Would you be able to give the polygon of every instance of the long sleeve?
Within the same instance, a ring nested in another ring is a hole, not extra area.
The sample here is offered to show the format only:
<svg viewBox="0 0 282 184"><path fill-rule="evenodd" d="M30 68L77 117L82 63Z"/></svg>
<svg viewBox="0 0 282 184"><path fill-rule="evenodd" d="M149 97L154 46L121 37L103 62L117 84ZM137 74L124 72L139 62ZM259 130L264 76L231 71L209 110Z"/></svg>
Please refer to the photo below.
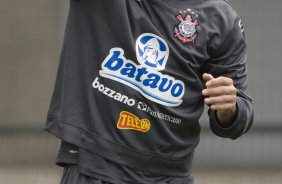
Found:
<svg viewBox="0 0 282 184"><path fill-rule="evenodd" d="M244 32L242 23L240 18L236 17L230 24L230 19L226 18L225 24L224 22L219 29L220 34L212 39L209 48L211 59L206 63L204 71L210 73L215 77L224 76L233 79L234 85L237 90L237 115L233 123L230 127L224 128L220 126L218 122L216 117L216 113L210 109L208 112L210 121L210 125L212 132L221 137L235 139L248 131L252 124L254 114L253 110L252 99L246 94L247 84L246 46ZM225 25L228 28L224 28Z"/></svg>

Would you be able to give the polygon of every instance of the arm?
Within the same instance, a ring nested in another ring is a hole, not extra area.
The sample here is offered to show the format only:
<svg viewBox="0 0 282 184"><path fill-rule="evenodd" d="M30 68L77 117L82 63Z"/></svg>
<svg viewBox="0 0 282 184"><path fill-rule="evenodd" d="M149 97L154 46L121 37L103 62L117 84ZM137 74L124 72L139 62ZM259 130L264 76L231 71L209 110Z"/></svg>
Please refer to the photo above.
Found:
<svg viewBox="0 0 282 184"><path fill-rule="evenodd" d="M248 131L252 124L253 118L253 112L252 99L248 96L245 93L247 86L247 77L246 54L246 47L244 35L239 26L240 19L237 19L234 24L231 30L224 36L224 40L221 42L217 41L212 48L211 58L204 68L205 73L203 76L203 80L205 81L206 87L203 91L203 95L205 96L205 102L209 107L210 126L212 130L216 135L227 138L235 139Z"/></svg>

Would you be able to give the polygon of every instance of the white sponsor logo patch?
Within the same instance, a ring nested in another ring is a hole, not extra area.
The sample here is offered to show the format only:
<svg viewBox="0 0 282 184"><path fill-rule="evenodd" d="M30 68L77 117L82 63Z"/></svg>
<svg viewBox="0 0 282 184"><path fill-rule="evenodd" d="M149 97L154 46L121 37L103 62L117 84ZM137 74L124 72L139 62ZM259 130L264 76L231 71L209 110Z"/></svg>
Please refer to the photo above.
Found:
<svg viewBox="0 0 282 184"><path fill-rule="evenodd" d="M103 77L119 82L126 85L139 92L145 97L150 100L163 105L168 106L179 106L182 102L182 98L185 92L185 87L183 82L172 77L168 75L165 75L158 71L164 70L168 59L169 53L169 49L165 41L159 37L150 33L146 33L138 37L136 45L137 59L141 65L138 65L134 62L125 58L124 55L124 50L121 48L112 48L109 54L102 63L101 69L99 73Z"/></svg>

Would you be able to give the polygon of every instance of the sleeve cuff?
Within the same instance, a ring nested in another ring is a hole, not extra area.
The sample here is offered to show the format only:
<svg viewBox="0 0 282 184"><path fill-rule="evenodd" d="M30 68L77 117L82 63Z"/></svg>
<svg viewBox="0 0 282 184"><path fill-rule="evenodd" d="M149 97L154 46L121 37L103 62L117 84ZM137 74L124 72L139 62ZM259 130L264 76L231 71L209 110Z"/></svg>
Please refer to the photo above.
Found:
<svg viewBox="0 0 282 184"><path fill-rule="evenodd" d="M235 139L242 135L244 132L245 127L246 123L246 119L245 121L244 118L246 115L245 111L244 110L244 105L240 99L238 97L237 104L237 115L235 119L232 124L228 127L223 127L219 124L215 111L209 110L210 125L212 132L221 137Z"/></svg>

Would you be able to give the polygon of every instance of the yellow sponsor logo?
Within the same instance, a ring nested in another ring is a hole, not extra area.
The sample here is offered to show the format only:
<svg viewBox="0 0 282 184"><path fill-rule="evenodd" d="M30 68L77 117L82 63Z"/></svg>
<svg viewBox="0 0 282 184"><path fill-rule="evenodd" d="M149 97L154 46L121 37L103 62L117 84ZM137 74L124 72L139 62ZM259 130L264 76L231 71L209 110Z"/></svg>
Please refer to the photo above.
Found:
<svg viewBox="0 0 282 184"><path fill-rule="evenodd" d="M147 119L141 119L136 116L135 115L131 113L126 111L122 111L120 114L120 116L117 124L117 128L120 129L134 130L142 132L148 132L150 130L151 126L151 124L149 120Z"/></svg>

